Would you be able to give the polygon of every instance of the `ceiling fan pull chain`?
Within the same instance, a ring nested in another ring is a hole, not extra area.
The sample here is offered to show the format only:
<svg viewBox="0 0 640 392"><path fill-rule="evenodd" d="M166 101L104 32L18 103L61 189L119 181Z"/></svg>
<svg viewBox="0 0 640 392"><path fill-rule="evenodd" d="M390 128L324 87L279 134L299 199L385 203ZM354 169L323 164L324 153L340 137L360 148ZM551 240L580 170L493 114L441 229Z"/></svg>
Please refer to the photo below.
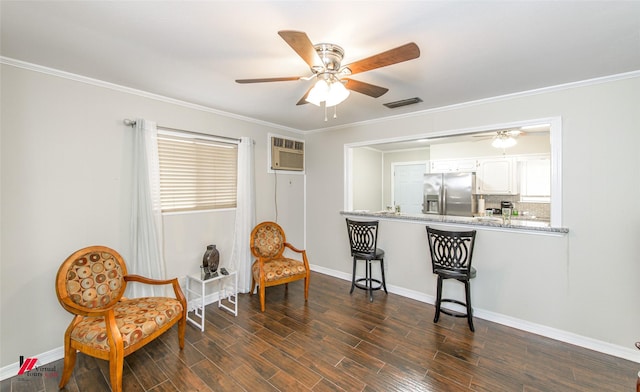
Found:
<svg viewBox="0 0 640 392"><path fill-rule="evenodd" d="M325 101L324 110L324 120L325 122L328 121L327 114L327 108L326 103Z"/></svg>
<svg viewBox="0 0 640 392"><path fill-rule="evenodd" d="M334 114L333 118L336 119L337 117L337 105L335 105L334 108Z"/></svg>

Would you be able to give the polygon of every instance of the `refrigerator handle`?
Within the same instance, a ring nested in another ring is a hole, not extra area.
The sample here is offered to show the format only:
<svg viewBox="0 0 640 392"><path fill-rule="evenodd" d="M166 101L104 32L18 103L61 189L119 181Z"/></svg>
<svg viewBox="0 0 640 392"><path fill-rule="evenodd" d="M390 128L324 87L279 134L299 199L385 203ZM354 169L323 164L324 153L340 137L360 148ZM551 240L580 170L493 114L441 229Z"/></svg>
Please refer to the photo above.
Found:
<svg viewBox="0 0 640 392"><path fill-rule="evenodd" d="M446 188L443 182L442 186L442 190L441 195L439 202L439 210L441 215L446 215L445 207L446 205L445 201L446 199Z"/></svg>

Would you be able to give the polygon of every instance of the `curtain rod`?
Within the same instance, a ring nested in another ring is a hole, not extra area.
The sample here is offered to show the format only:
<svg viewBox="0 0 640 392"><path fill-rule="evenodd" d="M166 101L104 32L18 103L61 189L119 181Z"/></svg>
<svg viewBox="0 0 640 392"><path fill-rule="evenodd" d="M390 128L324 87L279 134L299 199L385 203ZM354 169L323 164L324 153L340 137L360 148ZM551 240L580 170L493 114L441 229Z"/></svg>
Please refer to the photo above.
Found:
<svg viewBox="0 0 640 392"><path fill-rule="evenodd" d="M162 126L158 125L157 127L167 130L181 132L195 135L199 136L203 136L224 139L229 140L240 143L241 139L215 135L185 130L167 127ZM127 126L131 126L131 127L135 126L136 122L135 120L125 119L124 118L123 123Z"/></svg>

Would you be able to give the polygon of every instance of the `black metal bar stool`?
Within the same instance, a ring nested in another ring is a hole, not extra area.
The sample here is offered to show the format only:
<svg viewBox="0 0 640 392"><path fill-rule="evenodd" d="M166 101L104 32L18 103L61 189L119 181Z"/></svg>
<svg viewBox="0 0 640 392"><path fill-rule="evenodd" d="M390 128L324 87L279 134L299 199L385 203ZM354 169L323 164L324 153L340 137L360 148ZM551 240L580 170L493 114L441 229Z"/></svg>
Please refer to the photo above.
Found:
<svg viewBox="0 0 640 392"><path fill-rule="evenodd" d="M353 267L352 284L350 292L352 294L355 287L368 291L370 302L373 302L373 291L383 289L387 293L384 270L384 250L377 248L378 221L355 221L347 218L346 221L348 231L351 250L351 254L353 258ZM380 261L381 276L381 280L372 278L372 270L371 266L372 262L377 260ZM356 278L356 268L358 259L366 261L364 278Z"/></svg>
<svg viewBox="0 0 640 392"><path fill-rule="evenodd" d="M474 332L473 317L473 310L471 305L470 280L476 276L476 269L471 266L476 230L459 232L437 230L427 226L426 228L432 264L433 273L438 275L436 307L434 323L437 323L441 312L454 317L466 317L470 330ZM453 299L442 299L442 283L444 279L456 279L464 284L466 301L464 302ZM455 303L466 307L466 314L441 308L441 302Z"/></svg>

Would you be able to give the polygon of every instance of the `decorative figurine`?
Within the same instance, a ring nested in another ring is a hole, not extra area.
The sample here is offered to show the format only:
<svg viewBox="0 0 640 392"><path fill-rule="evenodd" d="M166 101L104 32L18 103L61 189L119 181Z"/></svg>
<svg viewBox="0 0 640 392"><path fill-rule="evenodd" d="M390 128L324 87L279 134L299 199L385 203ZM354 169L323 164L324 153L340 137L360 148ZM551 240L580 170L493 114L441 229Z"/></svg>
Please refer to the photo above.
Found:
<svg viewBox="0 0 640 392"><path fill-rule="evenodd" d="M219 252L216 248L216 245L208 245L203 257L203 265L204 269L209 271L210 273L214 273L217 271L219 263Z"/></svg>

